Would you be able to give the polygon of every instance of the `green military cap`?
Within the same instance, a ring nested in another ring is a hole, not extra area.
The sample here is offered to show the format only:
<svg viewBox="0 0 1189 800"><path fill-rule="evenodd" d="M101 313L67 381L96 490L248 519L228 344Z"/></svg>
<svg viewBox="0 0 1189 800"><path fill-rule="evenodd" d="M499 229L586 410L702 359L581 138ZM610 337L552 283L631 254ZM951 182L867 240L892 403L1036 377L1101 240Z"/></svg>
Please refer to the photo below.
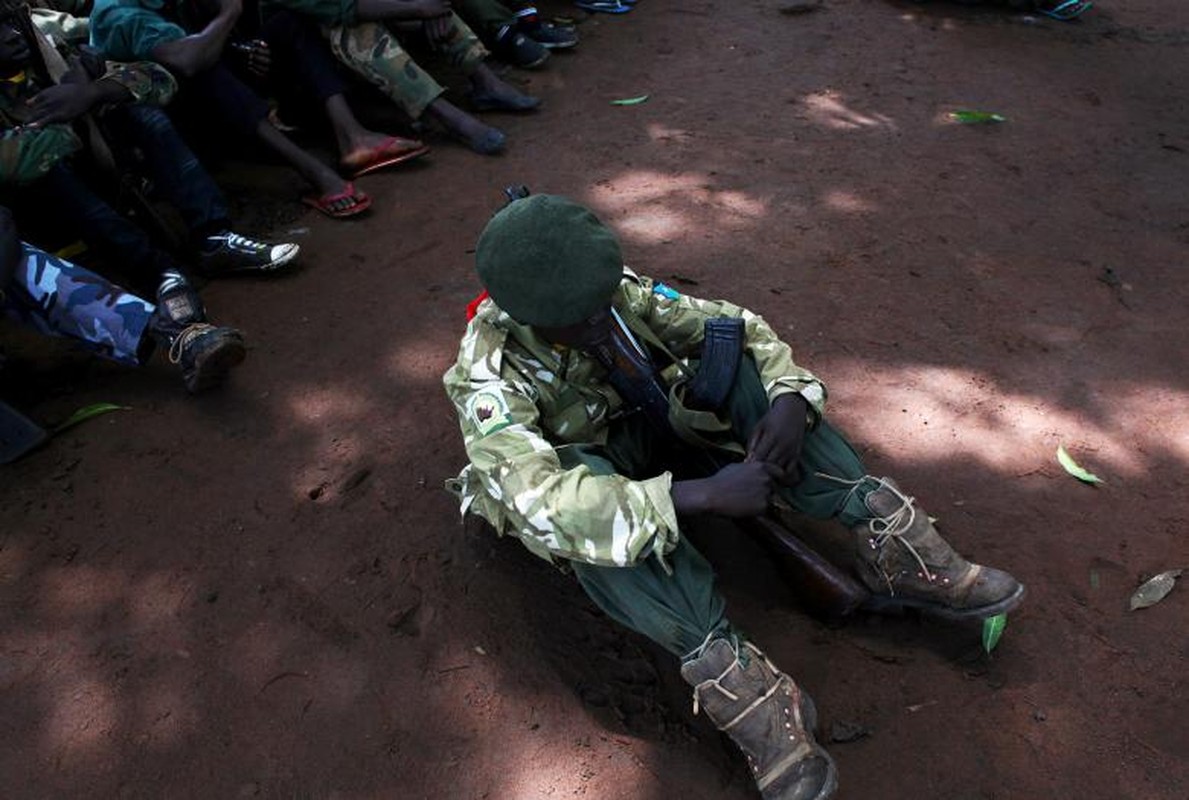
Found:
<svg viewBox="0 0 1189 800"><path fill-rule="evenodd" d="M481 280L495 303L520 323L542 327L560 327L580 322L607 306L622 277L623 267L621 252L614 234L588 209L564 197L552 195L533 195L512 202L492 218L481 235L476 250L477 269Z"/></svg>

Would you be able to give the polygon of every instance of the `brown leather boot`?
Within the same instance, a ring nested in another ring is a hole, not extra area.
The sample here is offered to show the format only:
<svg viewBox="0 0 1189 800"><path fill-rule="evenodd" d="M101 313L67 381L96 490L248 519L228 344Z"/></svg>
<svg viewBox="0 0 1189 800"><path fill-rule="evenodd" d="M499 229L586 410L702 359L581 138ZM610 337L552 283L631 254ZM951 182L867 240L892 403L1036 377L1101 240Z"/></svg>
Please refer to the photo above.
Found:
<svg viewBox="0 0 1189 800"><path fill-rule="evenodd" d="M869 477L863 480L879 483L878 487L866 496L865 503L874 517L852 529L857 535L857 570L861 579L874 595L866 607L876 611L888 611L908 607L917 608L937 616L954 619L984 618L1011 611L1023 600L1025 588L1009 573L969 562L960 556L941 536L926 514L888 478Z"/></svg>
<svg viewBox="0 0 1189 800"><path fill-rule="evenodd" d="M683 664L681 671L683 678L694 687L694 712L702 708L718 728L728 734L745 755L764 800L824 800L833 794L837 785L837 773L832 759L816 742L811 731L816 724L816 711L810 699L754 645L718 637L707 644L699 657Z"/></svg>

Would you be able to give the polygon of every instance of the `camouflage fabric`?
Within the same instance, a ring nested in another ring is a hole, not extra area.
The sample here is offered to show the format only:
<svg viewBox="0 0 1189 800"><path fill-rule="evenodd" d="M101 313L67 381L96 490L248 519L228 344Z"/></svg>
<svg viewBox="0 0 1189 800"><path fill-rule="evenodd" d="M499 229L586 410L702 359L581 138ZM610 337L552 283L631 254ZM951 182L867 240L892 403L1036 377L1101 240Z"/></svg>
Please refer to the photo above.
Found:
<svg viewBox="0 0 1189 800"><path fill-rule="evenodd" d="M470 463L450 486L460 495L462 513L479 513L501 534L515 534L533 553L551 560L558 558L603 566L627 566L672 551L680 535L670 495L672 476L669 471L642 481L615 474L595 474L586 464L564 469L558 453L568 446L606 443L610 421L623 402L603 379L606 371L581 351L553 347L488 300L481 304L462 341L457 362L444 376L445 388L457 411ZM736 305L687 297L664 285L627 271L612 301L614 306L645 325L678 359L691 360L699 357L705 319L731 315L745 319L746 352L752 356L769 401L784 393L799 392L819 416L826 400L825 388L817 378L794 363L791 352L761 317ZM661 373L667 383L676 380L678 369L673 365Z"/></svg>
<svg viewBox="0 0 1189 800"><path fill-rule="evenodd" d="M133 366L139 365L138 350L155 306L144 299L128 293L95 273L22 242L23 258L0 300L0 310L3 314L44 334L77 339L106 358Z"/></svg>
<svg viewBox="0 0 1189 800"><path fill-rule="evenodd" d="M334 53L342 63L380 89L413 119L420 117L426 107L444 92L444 88L412 59L391 30L380 23L364 22L349 26L331 26L323 28ZM488 53L475 35L457 15L451 15L454 23L452 36L447 42L435 48L452 67L468 75L482 64Z"/></svg>
<svg viewBox="0 0 1189 800"><path fill-rule="evenodd" d="M44 8L33 7L31 11L31 19L33 24L41 33L58 41L81 45L88 43L90 30L89 21L86 17L77 17L67 12Z"/></svg>
<svg viewBox="0 0 1189 800"><path fill-rule="evenodd" d="M50 78L39 77L31 67L12 79L0 81L0 169L0 185L24 185L37 180L61 160L72 155L82 147L82 142L69 125L57 124L34 128L25 127L30 118L30 110L26 102L59 78L64 67L64 56L77 52L67 44L59 48L51 38L35 29L36 44L45 61ZM175 79L165 68L150 62L125 63L106 62L106 73L99 80L116 82L129 92L133 102L163 106L171 99L177 88Z"/></svg>

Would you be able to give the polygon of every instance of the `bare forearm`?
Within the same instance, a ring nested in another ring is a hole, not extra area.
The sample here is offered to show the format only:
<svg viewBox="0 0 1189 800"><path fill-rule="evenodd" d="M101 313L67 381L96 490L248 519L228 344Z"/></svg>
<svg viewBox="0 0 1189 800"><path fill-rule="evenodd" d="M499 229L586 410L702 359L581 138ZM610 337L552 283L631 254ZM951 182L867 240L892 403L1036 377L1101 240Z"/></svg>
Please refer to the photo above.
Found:
<svg viewBox="0 0 1189 800"><path fill-rule="evenodd" d="M239 16L239 6L232 8L224 8L202 31L177 40L156 46L151 53L154 60L164 65L176 73L186 77L191 77L208 69L216 64L221 56L227 41L234 28Z"/></svg>

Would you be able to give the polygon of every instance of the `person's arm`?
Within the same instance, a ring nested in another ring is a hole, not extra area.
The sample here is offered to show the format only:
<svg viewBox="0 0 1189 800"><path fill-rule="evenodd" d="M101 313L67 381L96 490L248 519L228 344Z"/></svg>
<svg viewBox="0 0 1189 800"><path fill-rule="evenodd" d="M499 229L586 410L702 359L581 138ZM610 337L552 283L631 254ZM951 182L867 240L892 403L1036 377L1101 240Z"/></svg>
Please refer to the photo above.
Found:
<svg viewBox="0 0 1189 800"><path fill-rule="evenodd" d="M215 17L199 32L156 44L150 51L151 58L184 77L191 77L214 66L218 61L242 11L242 0L219 0L219 10Z"/></svg>
<svg viewBox="0 0 1189 800"><path fill-rule="evenodd" d="M512 379L504 380L487 365L500 363L500 342L496 336L486 336L472 327L463 342L459 362L444 377L445 388L456 408L470 464L462 476L464 503L484 515L500 532L517 536L535 553L606 566L628 566L655 554L661 557L675 546L679 533L671 492L672 478L668 472L638 482L618 474L597 474L584 465L563 469L558 453L539 428L539 413L531 397L531 387Z"/></svg>

